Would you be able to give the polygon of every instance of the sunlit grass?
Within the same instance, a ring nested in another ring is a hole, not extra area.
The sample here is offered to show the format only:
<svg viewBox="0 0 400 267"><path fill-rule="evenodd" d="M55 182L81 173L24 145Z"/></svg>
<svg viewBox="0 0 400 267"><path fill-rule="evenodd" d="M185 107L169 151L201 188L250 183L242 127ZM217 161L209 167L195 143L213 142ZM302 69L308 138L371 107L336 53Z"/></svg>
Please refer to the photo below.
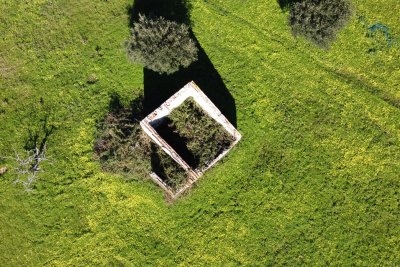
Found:
<svg viewBox="0 0 400 267"><path fill-rule="evenodd" d="M3 1L0 5L0 97L0 165L9 167L9 172L0 178L0 266L76 265L195 266L336 265L398 265L400 261L399 212L400 135L399 86L399 45L372 54L367 52L372 44L356 15L363 14L369 24L379 21L388 25L396 39L400 34L397 12L400 8L395 1L352 1L357 12L329 51L320 50L304 40L292 37L286 21L287 13L281 11L276 1L249 1L195 0L191 12L195 35L235 99L238 130L244 135L241 141L224 160L206 174L188 194L171 206L164 201L162 190L148 180L127 182L120 176L102 172L99 163L92 158L97 122L107 113L111 92L117 92L126 105L143 90L143 73L141 67L128 63L122 43L129 36L127 7L132 1ZM22 152L32 111L40 107L41 97L53 112L52 122L58 127L48 142L48 161L44 162L33 194L23 194L23 189L12 183L15 179L13 155ZM90 74L99 78L95 83L88 83Z"/></svg>

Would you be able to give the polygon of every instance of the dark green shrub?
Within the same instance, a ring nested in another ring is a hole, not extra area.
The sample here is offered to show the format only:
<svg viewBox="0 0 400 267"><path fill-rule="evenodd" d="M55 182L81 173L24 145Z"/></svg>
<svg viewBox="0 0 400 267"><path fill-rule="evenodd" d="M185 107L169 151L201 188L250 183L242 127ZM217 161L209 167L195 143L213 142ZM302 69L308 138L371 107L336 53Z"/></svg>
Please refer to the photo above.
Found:
<svg viewBox="0 0 400 267"><path fill-rule="evenodd" d="M328 48L330 44L335 38L337 33L347 22L351 15L351 6L348 0L302 0L304 1L295 2L291 5L290 10L289 22L291 26L292 32L295 36L302 36L323 48Z"/></svg>
<svg viewBox="0 0 400 267"><path fill-rule="evenodd" d="M110 172L134 175L141 177L146 177L150 171L150 156L151 152L150 141L141 129L139 122L143 117L142 110L143 110L142 103L143 99L140 97L131 103L130 107L123 107L117 98L112 98L110 105L111 110L105 117L103 121L99 123L99 134L94 146L96 157L101 163L103 169Z"/></svg>
<svg viewBox="0 0 400 267"><path fill-rule="evenodd" d="M152 18L148 18L144 15L139 15L139 19L135 22L131 31L131 35L126 44L129 59L134 63L142 64L145 67L161 74L163 73L170 74L178 71L180 67L187 67L193 62L197 60L197 55L198 49L195 43L190 37L189 27L186 25L167 20L162 17Z"/></svg>

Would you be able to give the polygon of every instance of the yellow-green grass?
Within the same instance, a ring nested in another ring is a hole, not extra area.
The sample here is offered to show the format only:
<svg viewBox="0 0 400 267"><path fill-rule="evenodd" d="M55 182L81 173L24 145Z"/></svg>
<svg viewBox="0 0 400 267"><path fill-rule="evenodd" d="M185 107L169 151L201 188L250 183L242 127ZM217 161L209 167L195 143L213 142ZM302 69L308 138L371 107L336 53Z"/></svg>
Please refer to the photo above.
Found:
<svg viewBox="0 0 400 267"><path fill-rule="evenodd" d="M1 164L9 167L10 171L0 179L0 266L88 266L93 265L162 266L200 266L331 265L391 266L400 264L400 112L399 107L400 45L374 53L366 52L373 45L358 17L363 15L368 25L378 21L389 26L394 37L400 36L397 12L400 8L398 1L353 1L355 14L329 51L320 50L308 42L291 36L286 13L280 11L277 1L201 0L192 1L193 32L235 99L238 129L243 135L241 142L221 163L207 173L189 193L173 205L166 204L161 190L150 182L137 177L129 182L119 176L102 172L98 162L94 161L92 149L95 137L96 123L107 113L110 92L118 92L126 104L140 94L143 87L143 73L140 67L128 63L122 44L129 34L127 8L132 1L0 1L0 148ZM33 193L27 195L20 186L13 184L15 178L13 155L22 154L28 128L38 119L31 113L42 110L44 105L50 110L52 123L58 127L49 139L47 155ZM88 85L87 80L92 73L99 81Z"/></svg>

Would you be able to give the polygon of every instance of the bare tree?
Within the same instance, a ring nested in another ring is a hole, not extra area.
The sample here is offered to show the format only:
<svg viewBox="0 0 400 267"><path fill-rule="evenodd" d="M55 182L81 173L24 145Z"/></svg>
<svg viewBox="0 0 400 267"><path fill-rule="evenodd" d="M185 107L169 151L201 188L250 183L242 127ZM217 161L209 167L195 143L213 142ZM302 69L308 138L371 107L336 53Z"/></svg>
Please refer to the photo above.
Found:
<svg viewBox="0 0 400 267"><path fill-rule="evenodd" d="M44 101L41 97L39 106L32 108L32 112L27 117L26 125L23 127L27 134L24 147L26 155L22 155L15 152L15 156L12 158L16 161L16 166L15 170L17 174L17 178L14 183L22 184L26 192L29 192L33 190L34 185L38 178L38 173L41 172L41 162L47 160L46 155L47 144L49 137L53 134L56 129L55 125L52 121L51 110L48 106L44 105Z"/></svg>
<svg viewBox="0 0 400 267"><path fill-rule="evenodd" d="M39 149L37 147L31 150L27 151L27 155L24 157L20 156L16 151L15 156L15 160L17 164L16 171L18 177L15 181L15 183L22 184L24 188L25 192L29 192L33 190L33 186L37 179L37 174L41 171L40 166L40 162L47 160L46 155L46 146L44 145Z"/></svg>

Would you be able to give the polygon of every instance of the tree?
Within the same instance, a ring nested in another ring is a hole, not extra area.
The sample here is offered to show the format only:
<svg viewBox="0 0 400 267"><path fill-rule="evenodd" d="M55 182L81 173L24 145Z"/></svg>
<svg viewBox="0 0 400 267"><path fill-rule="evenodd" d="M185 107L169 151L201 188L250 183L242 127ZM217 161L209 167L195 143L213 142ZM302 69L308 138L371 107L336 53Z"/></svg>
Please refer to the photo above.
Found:
<svg viewBox="0 0 400 267"><path fill-rule="evenodd" d="M167 20L162 17L152 18L148 18L144 15L139 14L139 20L135 22L131 31L131 35L126 44L129 59L134 63L138 63L145 67L161 74L163 73L170 74L178 71L180 67L186 68L193 62L197 60L198 49L194 41L190 37L189 27L186 25Z"/></svg>
<svg viewBox="0 0 400 267"><path fill-rule="evenodd" d="M289 22L292 29L292 33L296 36L302 36L323 48L328 48L330 44L335 38L337 33L347 22L351 15L351 6L348 0L303 0L292 3L290 10Z"/></svg>

